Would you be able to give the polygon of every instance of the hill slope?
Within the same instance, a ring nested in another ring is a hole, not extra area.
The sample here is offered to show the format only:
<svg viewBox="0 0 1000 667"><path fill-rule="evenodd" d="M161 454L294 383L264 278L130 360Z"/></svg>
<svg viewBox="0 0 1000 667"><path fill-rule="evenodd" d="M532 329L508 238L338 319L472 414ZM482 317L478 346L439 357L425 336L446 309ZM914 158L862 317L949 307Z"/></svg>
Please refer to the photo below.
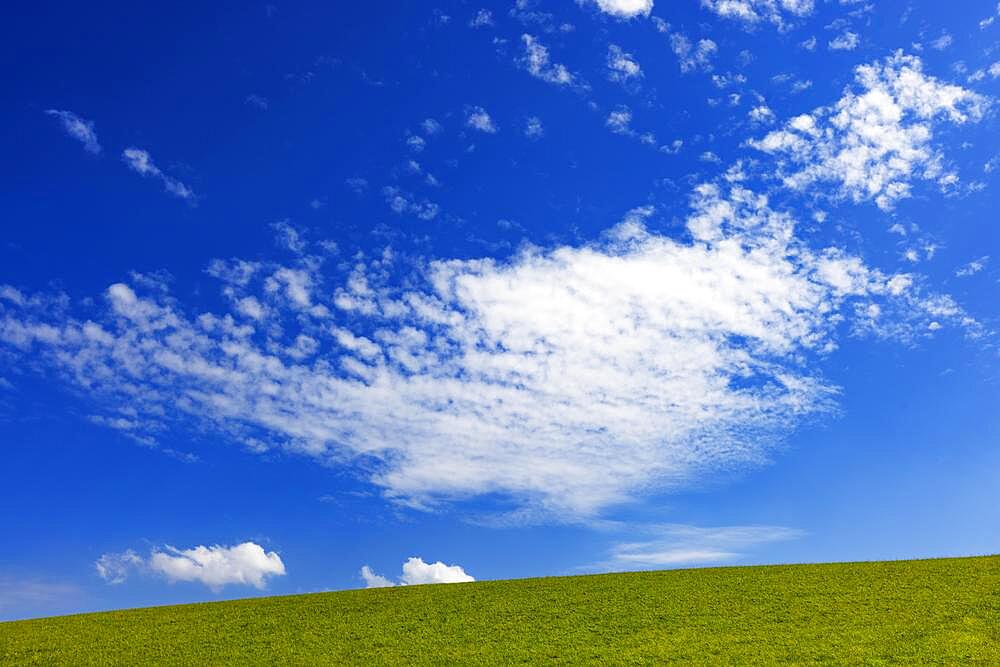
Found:
<svg viewBox="0 0 1000 667"><path fill-rule="evenodd" d="M632 664L750 662L978 662L1000 664L1000 557L869 563L725 568L600 575L337 592L89 614L0 624L0 664L159 663L311 664L458 663L500 664L521 662Z"/></svg>

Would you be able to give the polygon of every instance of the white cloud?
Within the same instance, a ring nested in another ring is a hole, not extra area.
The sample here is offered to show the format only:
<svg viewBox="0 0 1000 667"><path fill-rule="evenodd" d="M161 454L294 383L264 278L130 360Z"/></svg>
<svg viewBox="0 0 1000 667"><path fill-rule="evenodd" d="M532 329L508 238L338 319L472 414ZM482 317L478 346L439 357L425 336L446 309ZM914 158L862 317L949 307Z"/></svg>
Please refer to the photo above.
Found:
<svg viewBox="0 0 1000 667"><path fill-rule="evenodd" d="M651 12L654 4L654 0L595 0L598 7L602 12L616 17L625 19L632 18L639 16L648 16Z"/></svg>
<svg viewBox="0 0 1000 667"><path fill-rule="evenodd" d="M763 22L769 22L781 29L788 29L790 20L799 19L812 13L814 6L814 0L701 0L701 6L722 18L738 21L749 28Z"/></svg>
<svg viewBox="0 0 1000 667"><path fill-rule="evenodd" d="M564 65L551 62L548 49L535 37L529 34L522 34L522 40L525 51L521 61L531 75L544 81L558 85L571 85L575 83L575 78Z"/></svg>
<svg viewBox="0 0 1000 667"><path fill-rule="evenodd" d="M814 249L796 236L796 220L741 184L738 169L693 189L684 241L646 229L654 209L642 207L591 244L526 247L514 257L423 261L402 282L391 254L332 268L304 254L292 264L214 261L208 271L220 279L231 309L216 313L188 306L159 288L141 295L121 282L108 288L104 306L48 307L52 299L0 287L0 343L87 392L108 419L127 418L137 435L151 439L190 423L242 446L299 453L328 464L357 465L390 500L422 510L476 496L498 497L520 515L580 520L651 492L675 490L717 469L761 465L784 436L802 421L830 410L837 390L821 378L815 363L833 351L842 332L911 339L948 325L974 335L978 327L948 295L928 294L912 276L886 275L837 247ZM757 144L782 159L783 179L796 188L817 180L837 183L841 195L874 200L910 174L897 160L928 169L931 120L943 117L958 123L972 117L977 97L923 75L916 60L898 56L858 70L859 92L847 91L838 104L795 119ZM858 145L866 150L859 176L843 166ZM869 192L884 159L898 175ZM625 107L610 127L630 130L631 115ZM400 193L388 191L390 207ZM260 326L252 314L267 314Z"/></svg>
<svg viewBox="0 0 1000 667"><path fill-rule="evenodd" d="M791 119L784 129L773 131L760 140L750 140L749 145L780 158L778 174L786 186L798 190L819 182L832 182L839 186L838 195L855 201L874 200L881 209L890 210L898 200L910 196L911 182L916 179L935 181L944 188L953 185L955 177L943 167L943 155L932 144L934 121L945 120L959 124L980 119L987 103L982 97L958 86L943 83L925 74L918 58L898 53L882 61L856 68L855 88L849 88L833 107L823 107Z"/></svg>
<svg viewBox="0 0 1000 667"><path fill-rule="evenodd" d="M93 122L81 118L70 111L50 109L44 113L58 118L67 134L81 142L86 150L94 154L99 154L102 149L98 141Z"/></svg>
<svg viewBox="0 0 1000 667"><path fill-rule="evenodd" d="M817 40L815 36L810 36L809 38L799 43L800 47L808 51L814 51L817 45Z"/></svg>
<svg viewBox="0 0 1000 667"><path fill-rule="evenodd" d="M641 78L643 75L640 65L635 60L632 54L624 52L618 45L610 44L607 57L607 65L609 72L608 77L613 81L624 83L630 80Z"/></svg>
<svg viewBox="0 0 1000 667"><path fill-rule="evenodd" d="M734 526L709 528L685 525L666 525L641 528L642 532L652 533L651 538L643 541L619 543L612 550L611 559L603 566L616 569L650 568L730 562L746 556L745 551L761 545L799 538L804 534L796 529L774 526Z"/></svg>
<svg viewBox="0 0 1000 667"><path fill-rule="evenodd" d="M130 146L123 151L122 158L130 168L143 176L158 178L163 184L166 191L180 198L193 202L195 198L194 192L186 185L161 171L154 163L150 155L147 151Z"/></svg>
<svg viewBox="0 0 1000 667"><path fill-rule="evenodd" d="M95 563L95 567L100 577L110 584L117 585L125 582L130 570L143 565L144 561L137 553L130 549L124 552L103 554Z"/></svg>
<svg viewBox="0 0 1000 667"><path fill-rule="evenodd" d="M860 43L860 37L855 33L850 31L846 31L832 40L828 44L828 48L831 50L836 50L851 51L858 47Z"/></svg>
<svg viewBox="0 0 1000 667"><path fill-rule="evenodd" d="M604 124L615 134L630 135L634 133L630 126L632 118L632 114L630 110L627 106L622 106L610 112Z"/></svg>
<svg viewBox="0 0 1000 667"><path fill-rule="evenodd" d="M541 119L536 116L526 118L524 132L525 136L532 139L536 139L542 137L544 134L544 127Z"/></svg>
<svg viewBox="0 0 1000 667"><path fill-rule="evenodd" d="M360 575L365 583L365 588L382 588L395 586L396 584L387 578L376 573L368 566L364 565L360 571Z"/></svg>
<svg viewBox="0 0 1000 667"><path fill-rule="evenodd" d="M162 291L141 297L123 283L108 288L106 313L77 320L39 306L0 301L0 342L15 350L36 349L35 357L86 390L114 418L122 408L153 426L139 432L153 438L190 418L242 446L249 439L325 461L360 461L389 498L419 509L483 494L498 494L540 514L579 519L650 491L679 487L717 468L763 463L771 447L802 418L828 410L832 390L803 360L830 350L845 300L883 299L886 279L839 250L811 251L794 238L794 220L769 208L767 199L742 188L702 185L694 193L686 243L648 232L634 217L594 244L530 249L506 262L489 259L433 261L405 287L390 285L383 260L355 266L340 287L332 286L307 257L297 267L213 264L235 306L251 296L283 324L255 330L254 320L198 311L192 315ZM960 310L933 315L945 325L962 321ZM304 359L300 335L314 340ZM927 324L913 315L913 327Z"/></svg>
<svg viewBox="0 0 1000 667"><path fill-rule="evenodd" d="M421 123L421 128L426 135L431 136L439 134L443 129L440 123L433 118L426 118Z"/></svg>
<svg viewBox="0 0 1000 667"><path fill-rule="evenodd" d="M772 110L767 105L762 104L753 108L752 108L748 114L749 118L755 123L764 124L769 124L775 122L776 116Z"/></svg>
<svg viewBox="0 0 1000 667"><path fill-rule="evenodd" d="M479 131L492 134L497 132L498 129L488 112L482 107L477 106L469 109L467 113L466 125Z"/></svg>
<svg viewBox="0 0 1000 667"><path fill-rule="evenodd" d="M687 72L693 70L711 71L712 67L712 59L718 51L716 43L709 39L701 39L693 46L688 38L680 33L672 33L669 38L671 47L678 59L682 71Z"/></svg>
<svg viewBox="0 0 1000 667"><path fill-rule="evenodd" d="M426 563L419 557L411 557L402 565L402 575L398 584L402 586L411 585L438 584L473 582L475 578L467 574L460 565L447 565L442 562ZM389 579L373 572L369 566L365 565L361 569L360 574L365 583L367 588L374 588L389 587L397 585Z"/></svg>
<svg viewBox="0 0 1000 667"><path fill-rule="evenodd" d="M492 12L487 9L480 9L469 22L469 27L476 28L494 25Z"/></svg>
<svg viewBox="0 0 1000 667"><path fill-rule="evenodd" d="M974 275L980 272L985 268L989 261L989 256L983 256L964 265L958 268L954 274L958 277L966 277Z"/></svg>
<svg viewBox="0 0 1000 667"><path fill-rule="evenodd" d="M285 575L285 567L279 555L273 551L267 552L260 546L250 541L230 547L218 546L198 546L191 549L179 550L169 546L160 551L154 551L147 560L150 571L164 575L170 582L183 581L201 583L216 591L229 584L249 585L262 590L269 577Z"/></svg>
<svg viewBox="0 0 1000 667"><path fill-rule="evenodd" d="M390 209L394 212L401 215L409 214L426 221L433 220L440 212L440 205L426 199L417 200L411 193L406 192L395 186L388 186L383 189L383 194Z"/></svg>
<svg viewBox="0 0 1000 667"><path fill-rule="evenodd" d="M426 141L422 136L413 135L407 138L406 143L407 145L413 152L418 153L422 152L426 146Z"/></svg>
<svg viewBox="0 0 1000 667"><path fill-rule="evenodd" d="M108 583L114 585L124 583L131 572L136 571L165 577L169 582L184 581L201 583L216 591L230 584L249 585L263 590L269 577L285 575L285 567L279 555L274 552L265 552L262 547L251 541L229 547L221 546L197 546L190 549L180 550L170 546L153 549L148 558L143 558L131 549L118 553L105 553L94 563L98 575Z"/></svg>
<svg viewBox="0 0 1000 667"><path fill-rule="evenodd" d="M250 94L245 99L246 104L257 108L264 111L269 110L269 101L265 98L257 94Z"/></svg>
<svg viewBox="0 0 1000 667"><path fill-rule="evenodd" d="M943 33L942 35L930 43L931 48L941 51L946 49L953 44L953 36L947 33Z"/></svg>

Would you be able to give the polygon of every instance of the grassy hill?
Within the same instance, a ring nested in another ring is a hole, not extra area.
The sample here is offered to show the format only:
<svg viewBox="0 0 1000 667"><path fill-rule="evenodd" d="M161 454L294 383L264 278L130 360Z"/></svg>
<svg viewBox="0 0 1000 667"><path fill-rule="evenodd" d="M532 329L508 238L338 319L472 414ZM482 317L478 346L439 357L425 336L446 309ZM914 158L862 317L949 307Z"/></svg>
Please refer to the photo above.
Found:
<svg viewBox="0 0 1000 667"><path fill-rule="evenodd" d="M218 664L476 664L547 663L656 664L673 661L698 663L773 663L778 661L882 664L891 662L1000 664L1000 556L973 558L842 564L720 568L535 579L325 593L99 613L0 624L0 664L182 664L199 663Z"/></svg>

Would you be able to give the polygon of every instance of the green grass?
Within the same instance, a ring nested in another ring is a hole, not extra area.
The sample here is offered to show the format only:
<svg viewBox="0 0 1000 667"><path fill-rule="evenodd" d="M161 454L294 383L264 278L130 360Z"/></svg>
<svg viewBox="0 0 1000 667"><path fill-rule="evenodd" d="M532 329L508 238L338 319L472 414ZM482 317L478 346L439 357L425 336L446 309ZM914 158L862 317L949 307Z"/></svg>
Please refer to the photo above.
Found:
<svg viewBox="0 0 1000 667"><path fill-rule="evenodd" d="M945 664L966 663L1000 664L1000 556L973 558L868 563L725 568L551 578L339 592L131 610L5 623L0 624L0 665L13 664L445 664L592 663L604 664L723 663Z"/></svg>

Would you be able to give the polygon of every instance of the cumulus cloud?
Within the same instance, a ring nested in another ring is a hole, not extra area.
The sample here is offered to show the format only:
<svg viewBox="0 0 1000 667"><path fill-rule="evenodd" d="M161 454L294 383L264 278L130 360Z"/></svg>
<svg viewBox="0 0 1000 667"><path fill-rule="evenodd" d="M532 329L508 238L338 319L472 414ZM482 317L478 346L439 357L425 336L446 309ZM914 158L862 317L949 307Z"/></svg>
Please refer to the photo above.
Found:
<svg viewBox="0 0 1000 667"><path fill-rule="evenodd" d="M402 575L398 584L383 576L376 574L367 564L361 568L360 574L365 583L367 588L374 588L414 585L474 582L475 578L467 574L460 565L447 565L442 562L426 563L419 557L411 557L402 565Z"/></svg>
<svg viewBox="0 0 1000 667"><path fill-rule="evenodd" d="M973 92L941 81L924 73L920 58L897 53L882 61L856 68L855 83L834 106L820 108L794 118L782 129L771 132L762 139L749 141L751 146L782 159L779 163L779 176L786 186L800 191L819 181L837 184L839 196L857 201L872 200L883 210L891 210L897 201L910 196L912 180L918 179L936 182L943 188L951 187L957 178L945 165L943 155L932 143L934 122L944 120L958 124L979 120L985 111L986 100Z"/></svg>
<svg viewBox="0 0 1000 667"><path fill-rule="evenodd" d="M613 547L610 560L602 565L607 568L618 569L653 568L730 562L745 557L746 551L765 544L800 538L804 533L796 529L777 526L743 526L705 527L672 524L642 528L641 532L646 533L649 539L643 541L618 543Z"/></svg>
<svg viewBox="0 0 1000 667"><path fill-rule="evenodd" d="M701 0L702 7L722 18L738 21L746 27L753 27L763 22L771 23L781 29L789 28L789 22L807 16L814 11L814 0Z"/></svg>
<svg viewBox="0 0 1000 667"><path fill-rule="evenodd" d="M575 77L564 65L552 62L547 48L535 37L529 34L522 34L522 41L524 48L524 54L520 61L531 75L549 83L568 86L575 84Z"/></svg>
<svg viewBox="0 0 1000 667"><path fill-rule="evenodd" d="M651 13L654 2L653 0L594 0L601 11L615 17L626 19L642 16L647 16Z"/></svg>
<svg viewBox="0 0 1000 667"><path fill-rule="evenodd" d="M151 156L147 151L130 146L123 151L122 158L131 169L143 176L159 179L167 192L182 199L192 202L195 200L195 194L188 186L166 174L155 165Z"/></svg>
<svg viewBox="0 0 1000 667"><path fill-rule="evenodd" d="M364 565L360 571L360 575L365 584L365 588L379 588L392 587L396 585L394 582L387 578L374 572L368 565Z"/></svg>
<svg viewBox="0 0 1000 667"><path fill-rule="evenodd" d="M45 113L58 119L68 135L81 142L85 150L94 154L99 154L102 149L98 141L93 122L84 119L69 111L49 109Z"/></svg>
<svg viewBox="0 0 1000 667"><path fill-rule="evenodd" d="M251 541L229 547L217 545L196 547L182 551L170 546L154 549L146 559L130 549L124 552L103 554L94 564L98 575L108 583L115 585L125 582L130 573L137 571L161 576L172 582L180 581L199 582L216 591L227 585L248 585L260 589L264 588L269 577L285 575L285 567L279 555L274 552L265 552L262 547Z"/></svg>
<svg viewBox="0 0 1000 667"><path fill-rule="evenodd" d="M230 547L218 546L198 546L191 549L181 550L168 546L162 550L152 552L147 564L153 572L163 574L170 582L183 581L201 583L216 591L229 584L249 585L262 590L268 577L285 575L285 566L277 552L265 552L261 546L250 541Z"/></svg>

